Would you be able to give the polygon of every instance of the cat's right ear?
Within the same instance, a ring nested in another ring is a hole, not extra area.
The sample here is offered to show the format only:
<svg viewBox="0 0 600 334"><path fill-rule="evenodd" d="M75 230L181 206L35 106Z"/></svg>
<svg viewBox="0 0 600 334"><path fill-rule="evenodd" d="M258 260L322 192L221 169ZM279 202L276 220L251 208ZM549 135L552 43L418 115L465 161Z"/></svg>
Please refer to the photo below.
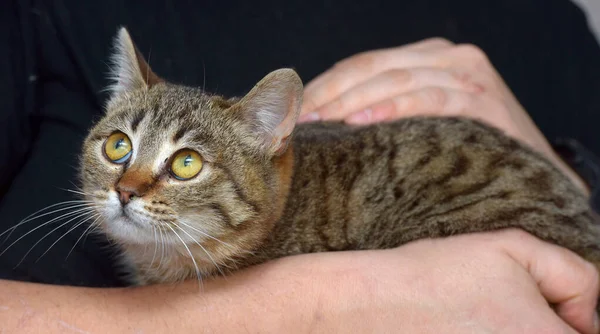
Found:
<svg viewBox="0 0 600 334"><path fill-rule="evenodd" d="M152 70L133 42L126 28L120 27L114 42L114 52L112 56L111 78L113 79L113 83L109 88L112 96L140 89L147 89L163 80L156 75Z"/></svg>
<svg viewBox="0 0 600 334"><path fill-rule="evenodd" d="M260 149L270 155L279 155L286 151L287 145L294 129L300 112L303 94L303 82L293 69L279 69L268 74L245 96L240 100L236 106L241 112L250 133L255 139Z"/></svg>

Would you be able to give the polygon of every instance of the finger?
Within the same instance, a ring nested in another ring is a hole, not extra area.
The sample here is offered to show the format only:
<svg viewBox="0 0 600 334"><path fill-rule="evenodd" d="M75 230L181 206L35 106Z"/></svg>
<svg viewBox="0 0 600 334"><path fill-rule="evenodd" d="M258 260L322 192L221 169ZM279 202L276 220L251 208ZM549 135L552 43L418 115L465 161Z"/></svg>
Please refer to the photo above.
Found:
<svg viewBox="0 0 600 334"><path fill-rule="evenodd" d="M305 100L311 102L303 107L301 114L307 113L332 100L351 87L387 70L426 67L441 67L441 59L437 53L419 52L416 50L411 51L403 48L394 48L368 52L356 55L346 59L338 63L305 86L304 94Z"/></svg>
<svg viewBox="0 0 600 334"><path fill-rule="evenodd" d="M471 92L482 92L482 86L473 82L469 74L464 72L444 70L433 68L419 68L415 69L396 69L384 72L367 81L352 87L337 98L327 103L312 113L304 114L299 121L328 120L337 120L342 119L350 114L364 109L376 103L413 91L433 86Z"/></svg>
<svg viewBox="0 0 600 334"><path fill-rule="evenodd" d="M549 330L552 329L560 329L560 333L571 334L580 334L580 332L575 329L563 320L555 315L554 315L553 319L548 321L547 325Z"/></svg>
<svg viewBox="0 0 600 334"><path fill-rule="evenodd" d="M401 118L415 116L425 116L442 115L446 116L461 115L466 109L475 104L476 97L471 93L447 88L433 87L427 87L422 89L406 93L387 100L379 102L363 110L350 115L345 120L346 123L353 124L367 124L385 121L389 121Z"/></svg>
<svg viewBox="0 0 600 334"><path fill-rule="evenodd" d="M430 38L414 43L407 45L405 49L412 51L432 51L444 49L448 49L456 44L444 38L434 37L435 38Z"/></svg>
<svg viewBox="0 0 600 334"><path fill-rule="evenodd" d="M456 44L446 39L438 37L426 39L413 43L397 47L364 52L347 58L337 63L338 66L343 63L358 58L363 57L371 53L381 53L388 51L396 53L405 52L414 52L421 51L419 52L447 49ZM320 85L321 82L325 80L328 75L331 71L326 71L309 82L305 87L309 92L316 86Z"/></svg>
<svg viewBox="0 0 600 334"><path fill-rule="evenodd" d="M529 234L522 232L508 231L516 234L516 238L508 238L500 241L504 246L504 250L514 259L527 269L537 283L543 296L551 303L557 304L556 309L557 314L572 327L584 333L599 333L596 308L599 290L599 283L598 272L595 267L567 249L548 243L543 242Z"/></svg>

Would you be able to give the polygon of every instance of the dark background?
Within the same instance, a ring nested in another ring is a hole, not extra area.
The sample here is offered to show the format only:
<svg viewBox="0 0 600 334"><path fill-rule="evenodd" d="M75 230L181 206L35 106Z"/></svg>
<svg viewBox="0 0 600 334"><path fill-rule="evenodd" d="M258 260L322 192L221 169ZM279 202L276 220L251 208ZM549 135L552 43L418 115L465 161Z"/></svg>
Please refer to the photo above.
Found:
<svg viewBox="0 0 600 334"><path fill-rule="evenodd" d="M600 49L587 26L582 12L568 0L496 0L305 1L120 1L55 0L51 1L2 1L0 9L0 232L42 207L74 197L59 188L74 188L78 152L87 129L101 115L111 41L119 25L127 26L139 48L159 75L176 82L199 86L205 85L207 90L224 94L242 94L267 73L279 67L294 66L306 82L343 58L362 51L405 44L429 37L442 36L456 42L473 43L483 48L545 135L551 140L560 137L575 138L598 154L600 147L597 132L600 116ZM112 257L104 241L91 238L79 244L67 260L66 256L83 230L78 229L64 238L36 263L37 258L66 230L60 229L40 243L15 270L14 267L33 244L57 225L38 230L16 244L0 257L0 277L41 282L98 286L121 284L113 271ZM45 220L41 219L14 232L10 242Z"/></svg>

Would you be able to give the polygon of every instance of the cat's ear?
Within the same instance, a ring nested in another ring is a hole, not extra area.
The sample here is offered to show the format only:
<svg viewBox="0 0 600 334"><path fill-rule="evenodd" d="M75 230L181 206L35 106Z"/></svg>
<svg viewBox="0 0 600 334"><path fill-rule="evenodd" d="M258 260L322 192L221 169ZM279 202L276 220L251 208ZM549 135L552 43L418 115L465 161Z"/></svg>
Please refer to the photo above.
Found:
<svg viewBox="0 0 600 334"><path fill-rule="evenodd" d="M282 154L286 150L288 141L293 131L301 109L303 93L303 82L293 69L279 69L268 74L246 95L237 103L252 134L257 136L261 149L265 150L267 154L274 155Z"/></svg>
<svg viewBox="0 0 600 334"><path fill-rule="evenodd" d="M114 43L114 52L112 56L112 61L113 65L111 71L111 76L114 81L110 89L113 95L144 88L144 90L162 81L152 70L133 42L126 28L121 27L116 36Z"/></svg>

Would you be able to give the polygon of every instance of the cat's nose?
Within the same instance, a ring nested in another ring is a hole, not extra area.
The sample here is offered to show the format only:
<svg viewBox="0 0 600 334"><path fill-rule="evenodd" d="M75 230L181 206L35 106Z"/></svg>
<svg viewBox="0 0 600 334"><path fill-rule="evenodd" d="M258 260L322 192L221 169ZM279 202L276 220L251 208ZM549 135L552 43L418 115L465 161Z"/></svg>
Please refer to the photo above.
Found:
<svg viewBox="0 0 600 334"><path fill-rule="evenodd" d="M117 189L118 196L120 201L123 206L129 203L131 200L132 199L137 196L137 195L132 192L121 190L119 190Z"/></svg>
<svg viewBox="0 0 600 334"><path fill-rule="evenodd" d="M117 193L120 201L123 206L127 204L135 197L143 197L152 185L154 181L152 177L152 173L149 171L140 170L139 168L133 168L126 171L115 186L115 190Z"/></svg>

